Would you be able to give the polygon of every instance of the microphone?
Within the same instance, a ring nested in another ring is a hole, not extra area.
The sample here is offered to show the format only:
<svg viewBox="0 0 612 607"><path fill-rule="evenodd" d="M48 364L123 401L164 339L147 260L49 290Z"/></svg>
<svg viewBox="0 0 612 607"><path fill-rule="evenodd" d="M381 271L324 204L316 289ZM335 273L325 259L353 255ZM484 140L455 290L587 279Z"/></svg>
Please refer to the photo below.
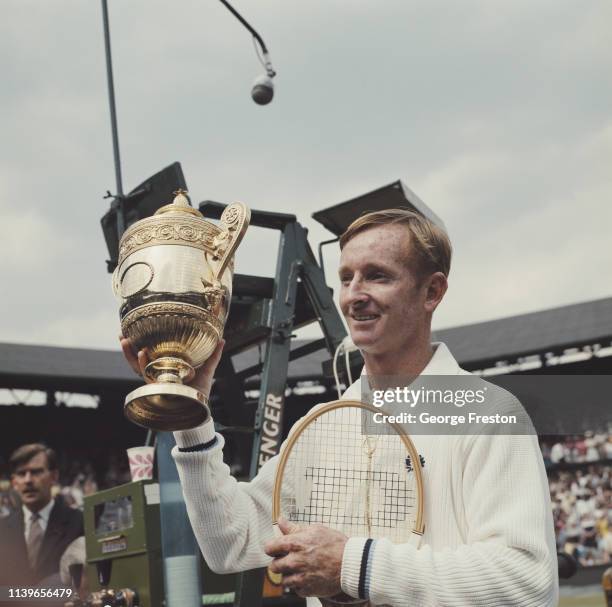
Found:
<svg viewBox="0 0 612 607"><path fill-rule="evenodd" d="M271 77L266 74L257 78L254 82L251 94L252 99L259 105L267 105L273 99L274 91L274 85Z"/></svg>
<svg viewBox="0 0 612 607"><path fill-rule="evenodd" d="M273 99L274 89L273 79L276 73L272 66L268 52L264 50L263 55L263 60L262 62L266 70L266 74L259 76L255 81L251 93L252 99L259 105L267 105Z"/></svg>
<svg viewBox="0 0 612 607"><path fill-rule="evenodd" d="M251 93L252 99L259 105L267 105L272 100L274 93L274 86L272 80L276 74L271 63L266 45L261 37L257 32L227 0L219 0L243 25L251 34L260 47L264 58L258 57L266 70L266 74L259 77L255 80Z"/></svg>

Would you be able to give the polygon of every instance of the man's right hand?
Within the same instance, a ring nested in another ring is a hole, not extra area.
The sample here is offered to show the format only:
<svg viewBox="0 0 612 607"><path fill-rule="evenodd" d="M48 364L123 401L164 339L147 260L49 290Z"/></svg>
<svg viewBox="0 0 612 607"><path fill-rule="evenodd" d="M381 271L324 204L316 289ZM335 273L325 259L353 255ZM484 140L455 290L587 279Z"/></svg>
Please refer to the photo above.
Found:
<svg viewBox="0 0 612 607"><path fill-rule="evenodd" d="M200 368L196 369L196 374L193 380L189 384L203 393L206 397L210 396L215 371L220 360L225 342L222 338L211 355ZM134 371L150 383L144 372L147 365L150 361L146 350L135 351L132 346L130 340L121 335L119 337L122 350L126 359Z"/></svg>

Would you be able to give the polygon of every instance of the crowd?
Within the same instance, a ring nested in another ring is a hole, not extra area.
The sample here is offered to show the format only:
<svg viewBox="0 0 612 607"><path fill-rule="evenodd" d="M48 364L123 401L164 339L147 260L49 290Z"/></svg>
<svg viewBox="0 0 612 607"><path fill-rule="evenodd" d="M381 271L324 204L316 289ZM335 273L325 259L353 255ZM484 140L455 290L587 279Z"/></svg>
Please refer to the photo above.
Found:
<svg viewBox="0 0 612 607"><path fill-rule="evenodd" d="M541 448L548 475L558 549L567 552L576 558L581 565L586 566L612 562L612 556L612 468L612 432L587 432L583 435L578 435L559 437L555 440L541 440Z"/></svg>
<svg viewBox="0 0 612 607"><path fill-rule="evenodd" d="M600 564L612 561L612 496L612 468L608 465L599 463L590 465L585 469L558 470L549 472L549 481L558 549L569 553L583 566Z"/></svg>
<svg viewBox="0 0 612 607"><path fill-rule="evenodd" d="M571 463L583 463L612 460L612 433L586 431L584 435L565 436L555 440L542 440L540 444L545 464L548 470L558 464Z"/></svg>
<svg viewBox="0 0 612 607"><path fill-rule="evenodd" d="M60 477L60 483L57 490L71 507L82 508L84 497L100 490L127 483L131 480L127 458L125 451L113 451L108 454L108 458L103 474L96 474L92 463L85 458L71 458Z"/></svg>

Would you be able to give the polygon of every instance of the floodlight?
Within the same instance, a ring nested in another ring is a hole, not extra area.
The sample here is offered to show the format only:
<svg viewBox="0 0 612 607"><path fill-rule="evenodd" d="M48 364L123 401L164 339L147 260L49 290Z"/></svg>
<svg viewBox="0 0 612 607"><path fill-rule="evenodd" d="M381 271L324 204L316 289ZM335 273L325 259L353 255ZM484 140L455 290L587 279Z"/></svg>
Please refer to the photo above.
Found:
<svg viewBox="0 0 612 607"><path fill-rule="evenodd" d="M314 213L312 217L337 236L341 235L353 221L363 214L374 211L397 208L404 208L421 214L446 231L443 221L411 190L400 180L397 181L368 193Z"/></svg>

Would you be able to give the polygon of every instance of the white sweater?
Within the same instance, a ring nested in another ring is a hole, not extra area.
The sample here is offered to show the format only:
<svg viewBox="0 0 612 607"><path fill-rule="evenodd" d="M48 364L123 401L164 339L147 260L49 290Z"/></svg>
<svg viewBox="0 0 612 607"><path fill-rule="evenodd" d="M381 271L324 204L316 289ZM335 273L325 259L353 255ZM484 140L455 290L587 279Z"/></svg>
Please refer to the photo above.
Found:
<svg viewBox="0 0 612 607"><path fill-rule="evenodd" d="M362 559L366 538L355 537L348 539L343 556L341 582L343 591L357 598L360 578L365 575L366 595L373 605L424 607L438 606L529 607L553 606L557 604L558 584L556 550L547 480L536 436L522 435L415 436L411 439L424 459L425 533L418 549L406 544L395 545L385 539L372 542L365 568ZM222 458L223 437L215 432L211 421L197 428L175 433L177 445L173 450L191 523L205 559L213 571L226 573L267 566L271 560L263 551L263 544L273 537L271 518L271 499L277 458L270 459L251 483L236 482ZM437 375L464 374L444 344L439 344L424 374ZM348 388L343 398L360 398L360 381ZM179 450L212 442L208 449L189 452ZM318 600L309 598L309 607L321 604Z"/></svg>

